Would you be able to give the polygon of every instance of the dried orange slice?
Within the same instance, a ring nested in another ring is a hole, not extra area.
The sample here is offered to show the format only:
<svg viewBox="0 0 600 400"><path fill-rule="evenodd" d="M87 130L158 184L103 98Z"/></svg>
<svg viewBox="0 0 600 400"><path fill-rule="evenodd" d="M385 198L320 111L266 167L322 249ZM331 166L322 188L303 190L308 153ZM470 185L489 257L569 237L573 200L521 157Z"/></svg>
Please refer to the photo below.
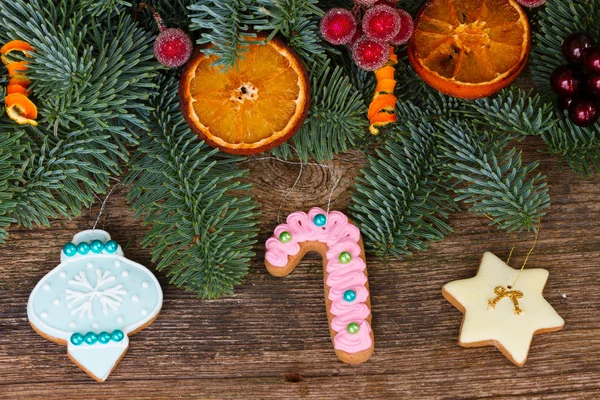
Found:
<svg viewBox="0 0 600 400"><path fill-rule="evenodd" d="M225 72L218 66L213 65L217 56L206 56L201 49L196 52L186 67L180 82L179 91L180 106L183 114L193 131L210 145L228 153L249 155L267 150L287 140L299 130L307 115L309 102L309 83L306 70L299 57L280 40L274 38L266 44L251 44L234 67Z"/></svg>
<svg viewBox="0 0 600 400"><path fill-rule="evenodd" d="M16 122L21 125L28 124L35 126L39 124L34 120L37 118L38 114L37 108L33 102L24 95L19 93L13 93L15 94L10 94L5 97L6 111L7 115Z"/></svg>
<svg viewBox="0 0 600 400"><path fill-rule="evenodd" d="M515 0L429 0L421 9L415 19L415 33L409 44L408 53L411 64L422 79L435 89L451 96L470 99L488 96L509 85L522 71L527 61L530 48L531 34L528 20L523 10Z"/></svg>

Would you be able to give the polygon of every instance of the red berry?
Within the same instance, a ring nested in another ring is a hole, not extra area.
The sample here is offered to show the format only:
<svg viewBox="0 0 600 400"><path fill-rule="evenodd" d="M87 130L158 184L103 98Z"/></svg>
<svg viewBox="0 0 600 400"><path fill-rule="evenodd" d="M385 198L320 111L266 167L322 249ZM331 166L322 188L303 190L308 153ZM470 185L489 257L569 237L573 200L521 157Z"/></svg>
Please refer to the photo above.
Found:
<svg viewBox="0 0 600 400"><path fill-rule="evenodd" d="M177 68L187 63L191 56L193 48L193 44L188 34L180 29L174 28L166 29L160 15L153 7L145 3L139 3L140 10L146 8L150 10L160 31L154 43L154 53L157 60L166 67L173 68Z"/></svg>
<svg viewBox="0 0 600 400"><path fill-rule="evenodd" d="M576 94L583 88L584 78L582 71L577 65L563 65L555 69L551 76L551 88L559 97L572 97Z"/></svg>
<svg viewBox="0 0 600 400"><path fill-rule="evenodd" d="M580 62L586 49L592 47L592 41L590 37L582 33L573 33L566 38L563 42L562 47L562 51L564 56L568 61L573 62Z"/></svg>
<svg viewBox="0 0 600 400"><path fill-rule="evenodd" d="M591 94L593 94L596 98L596 99L600 100L600 74L589 75L587 82L587 87Z"/></svg>
<svg viewBox="0 0 600 400"><path fill-rule="evenodd" d="M355 3L366 8L374 6L374 5L380 1L381 0L355 0Z"/></svg>
<svg viewBox="0 0 600 400"><path fill-rule="evenodd" d="M169 68L177 68L185 64L190 59L193 47L191 39L183 30L175 28L169 28L171 29L166 29L159 34L154 43L154 50L155 56L160 63Z"/></svg>
<svg viewBox="0 0 600 400"><path fill-rule="evenodd" d="M409 13L403 10L399 9L398 13L401 19L401 23L400 30L396 36L391 40L391 44L396 45L400 45L405 43L411 38L414 31L414 23L412 18Z"/></svg>
<svg viewBox="0 0 600 400"><path fill-rule="evenodd" d="M588 49L584 52L583 59L583 64L587 71L591 73L600 73L600 46L597 45Z"/></svg>
<svg viewBox="0 0 600 400"><path fill-rule="evenodd" d="M600 106L597 101L585 97L578 99L573 100L573 101L569 107L569 116L572 122L576 125L583 127L588 126L595 123L600 116Z"/></svg>
<svg viewBox="0 0 600 400"><path fill-rule="evenodd" d="M321 34L325 40L334 45L346 44L350 42L356 33L357 27L357 23L355 18L351 11L341 8L333 8L326 13L321 20L320 28Z"/></svg>
<svg viewBox="0 0 600 400"><path fill-rule="evenodd" d="M517 2L526 7L530 7L535 8L533 7L538 7L546 3L546 0L517 0Z"/></svg>
<svg viewBox="0 0 600 400"><path fill-rule="evenodd" d="M364 33L372 39L387 43L391 41L399 33L401 26L401 18L396 9L386 5L378 5L367 10L364 15L362 22Z"/></svg>
<svg viewBox="0 0 600 400"><path fill-rule="evenodd" d="M356 31L355 35L354 35L349 44L351 46L353 46L359 38L361 38L364 34L363 30L361 25L358 25Z"/></svg>
<svg viewBox="0 0 600 400"><path fill-rule="evenodd" d="M389 58L389 48L387 44L374 40L365 36L363 36L356 41L352 49L352 56L354 61L357 65L360 68L367 71L374 71L384 66Z"/></svg>

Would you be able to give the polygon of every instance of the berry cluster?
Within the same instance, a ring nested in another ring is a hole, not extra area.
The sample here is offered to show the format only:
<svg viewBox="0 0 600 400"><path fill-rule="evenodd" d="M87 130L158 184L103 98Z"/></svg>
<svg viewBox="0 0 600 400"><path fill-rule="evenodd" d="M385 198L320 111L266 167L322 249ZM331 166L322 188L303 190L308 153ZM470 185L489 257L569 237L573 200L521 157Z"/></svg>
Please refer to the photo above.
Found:
<svg viewBox="0 0 600 400"><path fill-rule="evenodd" d="M401 45L408 41L414 32L414 23L411 17L406 11L396 8L398 0L355 0L355 6L352 11L341 8L334 8L328 11L322 19L320 27L323 38L330 43L336 45L347 45L351 47L353 59L362 70L373 71L383 67L389 59L389 45Z"/></svg>
<svg viewBox="0 0 600 400"><path fill-rule="evenodd" d="M573 33L564 40L562 50L565 59L570 62L555 69L551 77L551 87L555 94L559 96L558 106L562 109L568 109L570 119L575 124L582 127L594 124L600 116L600 45L594 46L591 38L583 33Z"/></svg>

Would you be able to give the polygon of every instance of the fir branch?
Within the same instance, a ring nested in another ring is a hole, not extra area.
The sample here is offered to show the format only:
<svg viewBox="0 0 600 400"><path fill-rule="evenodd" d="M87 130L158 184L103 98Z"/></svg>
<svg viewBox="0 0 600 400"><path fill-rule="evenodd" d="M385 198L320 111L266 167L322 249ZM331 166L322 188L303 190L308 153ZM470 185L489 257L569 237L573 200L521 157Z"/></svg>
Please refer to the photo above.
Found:
<svg viewBox="0 0 600 400"><path fill-rule="evenodd" d="M227 69L234 66L238 58L242 57L249 43L256 43L256 39L253 41L248 39L255 38L256 34L251 31L251 26L267 24L267 20L255 20L246 0L201 0L187 7L192 12L189 16L191 20L190 29L202 31L202 35L196 42L201 45L212 44L204 49L205 54L218 56L214 64Z"/></svg>
<svg viewBox="0 0 600 400"><path fill-rule="evenodd" d="M491 126L508 134L517 134L522 138L526 136L537 136L542 135L553 128L557 118L554 114L554 103L542 100L540 95L517 88L512 87L501 91L498 95L479 99L465 104L473 111L464 115L483 125Z"/></svg>
<svg viewBox="0 0 600 400"><path fill-rule="evenodd" d="M566 115L561 118L548 130L543 133L542 137L548 145L548 153L559 156L561 161L566 163L573 171L582 176L587 177L591 176L593 172L600 172L600 126L597 124L591 127L583 128L574 125Z"/></svg>
<svg viewBox="0 0 600 400"><path fill-rule="evenodd" d="M358 177L350 208L354 220L359 224L362 234L367 238L366 245L379 256L399 256L403 254L412 254L412 250L426 250L429 241L442 240L452 229L447 223L450 211L456 208L455 204L448 194L443 171L439 158L440 153L437 147L438 138L432 133L436 130L432 125L426 123L417 125L410 124L411 136L401 136L397 142L390 141L383 148L376 151L377 157L370 156L368 167L362 170L362 176Z"/></svg>
<svg viewBox="0 0 600 400"><path fill-rule="evenodd" d="M254 28L258 31L270 31L269 39L278 34L283 35L287 40L289 45L301 55L306 60L313 63L316 56L322 60L325 58L324 49L320 39L319 26L320 19L324 13L317 5L319 0L255 0L250 8L252 9L256 18L261 21L269 21L263 25L254 24Z"/></svg>
<svg viewBox="0 0 600 400"><path fill-rule="evenodd" d="M465 122L444 121L439 124L442 129L438 134L441 140L440 145L447 159L447 166L458 183L465 183L467 187L459 186L454 190L458 196L455 200L471 204L470 210L480 215L486 215L492 219L491 223L510 232L534 229L550 203L544 176L540 174L530 177L531 173L538 167L538 161L522 166L521 154L514 149L505 152L504 150L510 138L506 135L485 131L481 132L478 128Z"/></svg>
<svg viewBox="0 0 600 400"><path fill-rule="evenodd" d="M8 187L15 205L10 217L17 223L29 228L39 225L49 225L51 219L61 216L79 215L82 208L93 203L95 194L105 192L111 174L120 174L119 161L128 159L129 152L125 145L137 143L138 133L146 128L143 119L148 110L144 102L154 88L152 81L155 63L151 47L152 35L144 31L128 15L114 16L110 9L96 19L84 3L73 0L63 0L57 3L41 0L0 2L0 16L4 29L2 33L5 40L18 38L30 42L36 51L31 55L28 75L32 80L33 95L40 112L39 127L26 127L21 140L23 147L20 170L22 175L18 181L10 182Z"/></svg>
<svg viewBox="0 0 600 400"><path fill-rule="evenodd" d="M354 148L367 133L366 129L368 124L366 118L367 108L360 94L350 82L349 77L343 74L343 69L338 66L331 68L328 62L321 65L314 65L309 75L311 79L311 104L308 117L301 129L291 140L272 150L274 156L286 159L297 156L304 161L311 157L319 161L332 158L334 154ZM296 149L296 153L292 151L292 145Z"/></svg>
<svg viewBox="0 0 600 400"><path fill-rule="evenodd" d="M177 82L173 79L161 79L157 82L162 90L149 100L154 110L151 115L149 133L144 136L136 153L132 159L131 168L126 182L132 186L127 197L137 217L144 217L144 223L153 226L141 244L145 247L152 246L153 261L158 261L157 270L167 270L173 284L197 292L201 298L215 298L232 293L234 285L239 284L248 271L248 265L253 254L252 249L258 229L254 201L247 195L250 185L239 182L248 171L236 168L240 158L223 154L201 142L191 131L181 115L177 101Z"/></svg>
<svg viewBox="0 0 600 400"><path fill-rule="evenodd" d="M8 234L6 230L10 224L16 222L12 215L17 204L13 197L14 194L12 190L13 184L21 179L21 171L22 155L24 151L24 146L19 142L24 132L7 122L5 116L0 121L0 130L3 132L0 135L0 243L4 243L4 240Z"/></svg>

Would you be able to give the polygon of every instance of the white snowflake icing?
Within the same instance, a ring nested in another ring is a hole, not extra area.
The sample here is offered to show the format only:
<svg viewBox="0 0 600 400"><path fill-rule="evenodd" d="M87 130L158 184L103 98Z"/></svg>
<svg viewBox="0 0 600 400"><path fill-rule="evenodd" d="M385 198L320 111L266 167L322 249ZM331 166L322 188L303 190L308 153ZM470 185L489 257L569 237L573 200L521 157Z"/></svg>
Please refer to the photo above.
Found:
<svg viewBox="0 0 600 400"><path fill-rule="evenodd" d="M102 307L104 315L108 315L109 308L116 311L123 300L122 296L127 294L127 291L123 289L123 285L119 284L108 288L102 288L111 282L115 281L115 276L108 270L103 273L98 268L95 271L97 277L95 286L92 286L89 282L85 271L79 272L73 279L68 281L69 285L78 289L84 288L80 290L66 289L66 300L69 301L68 306L70 308L77 307L71 311L71 315L79 314L80 319L86 314L89 319L93 319L93 310L94 298L98 298Z"/></svg>

